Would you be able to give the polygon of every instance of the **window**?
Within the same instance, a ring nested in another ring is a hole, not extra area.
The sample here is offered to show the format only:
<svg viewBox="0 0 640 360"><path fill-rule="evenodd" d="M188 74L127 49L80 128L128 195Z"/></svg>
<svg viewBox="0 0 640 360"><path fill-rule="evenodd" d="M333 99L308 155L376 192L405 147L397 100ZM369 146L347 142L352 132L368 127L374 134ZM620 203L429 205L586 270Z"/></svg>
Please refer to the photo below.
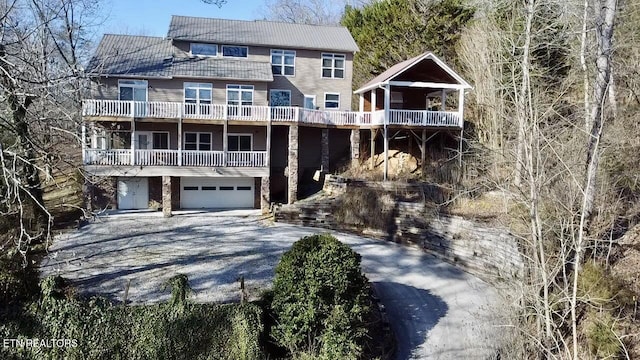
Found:
<svg viewBox="0 0 640 360"><path fill-rule="evenodd" d="M212 149L212 134L205 132L184 132L184 150L188 150L209 151Z"/></svg>
<svg viewBox="0 0 640 360"><path fill-rule="evenodd" d="M228 134L228 151L252 151L252 134Z"/></svg>
<svg viewBox="0 0 640 360"><path fill-rule="evenodd" d="M251 107L243 107L253 105L253 93L254 87L251 85L227 85L227 104L229 105L228 112L229 116L251 117Z"/></svg>
<svg viewBox="0 0 640 360"><path fill-rule="evenodd" d="M275 75L280 75L291 76L295 75L295 60L296 52L291 50L271 50L271 57L272 73Z"/></svg>
<svg viewBox="0 0 640 360"><path fill-rule="evenodd" d="M275 90L275 89L270 91L270 105L273 106L291 106L291 91L289 90Z"/></svg>
<svg viewBox="0 0 640 360"><path fill-rule="evenodd" d="M220 190L224 191L233 190L234 190L234 187L232 186L220 186Z"/></svg>
<svg viewBox="0 0 640 360"><path fill-rule="evenodd" d="M304 98L304 108L307 109L316 109L316 96L314 95L305 95Z"/></svg>
<svg viewBox="0 0 640 360"><path fill-rule="evenodd" d="M248 56L248 47L244 46L240 46L222 45L222 53L223 57L228 57L247 58Z"/></svg>
<svg viewBox="0 0 640 360"><path fill-rule="evenodd" d="M153 134L152 132L153 141L152 148L155 149L169 149L169 133L167 132L154 132Z"/></svg>
<svg viewBox="0 0 640 360"><path fill-rule="evenodd" d="M197 114L207 115L211 114L212 94L212 83L200 83L184 82L184 91L185 113L190 115Z"/></svg>
<svg viewBox="0 0 640 360"><path fill-rule="evenodd" d="M403 93L394 91L392 92L391 93L390 104L392 109L402 109L403 107Z"/></svg>
<svg viewBox="0 0 640 360"><path fill-rule="evenodd" d="M191 43L190 45L190 49L191 55L198 56L209 56L213 57L217 56L217 53L218 47L216 44L196 43Z"/></svg>
<svg viewBox="0 0 640 360"><path fill-rule="evenodd" d="M134 104L132 109L134 117L146 117L146 106L142 102L147 102L147 94L148 82L145 80L118 80L119 94L119 100L126 101L137 101Z"/></svg>
<svg viewBox="0 0 640 360"><path fill-rule="evenodd" d="M182 188L186 191L192 191L197 190L200 188L197 186L185 186Z"/></svg>
<svg viewBox="0 0 640 360"><path fill-rule="evenodd" d="M214 186L202 186L202 190L205 191L209 191L216 190L216 187Z"/></svg>
<svg viewBox="0 0 640 360"><path fill-rule="evenodd" d="M345 55L341 54L322 54L322 78L344 78L345 66Z"/></svg>
<svg viewBox="0 0 640 360"><path fill-rule="evenodd" d="M238 186L237 185L236 190L243 191L249 190L253 189L249 186Z"/></svg>
<svg viewBox="0 0 640 360"><path fill-rule="evenodd" d="M340 94L336 93L325 93L325 109L336 109L340 107Z"/></svg>

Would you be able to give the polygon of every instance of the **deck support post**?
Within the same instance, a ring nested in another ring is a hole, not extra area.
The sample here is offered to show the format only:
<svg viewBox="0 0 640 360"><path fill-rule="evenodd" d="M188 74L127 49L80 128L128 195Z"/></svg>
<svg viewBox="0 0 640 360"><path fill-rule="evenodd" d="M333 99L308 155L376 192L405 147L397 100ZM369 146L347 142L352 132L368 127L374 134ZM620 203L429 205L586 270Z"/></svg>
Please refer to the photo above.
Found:
<svg viewBox="0 0 640 360"><path fill-rule="evenodd" d="M172 216L172 197L171 188L172 190L171 181L171 176L162 176L162 203L163 217L167 218Z"/></svg>
<svg viewBox="0 0 640 360"><path fill-rule="evenodd" d="M390 111L390 103L391 93L390 86L388 83L384 88L384 131L383 135L384 139L384 171L383 180L387 182L388 176L388 157L389 145L388 130L388 126Z"/></svg>
<svg viewBox="0 0 640 360"><path fill-rule="evenodd" d="M131 118L131 144L130 148L131 150L131 157L130 161L132 166L135 165L135 149L136 145L135 122L135 118Z"/></svg>
<svg viewBox="0 0 640 360"><path fill-rule="evenodd" d="M270 167L271 144L272 128L271 115L269 119L268 123L266 127L266 146L265 165L266 167Z"/></svg>
<svg viewBox="0 0 640 360"><path fill-rule="evenodd" d="M288 167L287 165L288 173L288 204L291 204L297 201L298 179L298 155L298 146L299 146L298 142L299 130L298 125L290 125L289 128L288 157Z"/></svg>
<svg viewBox="0 0 640 360"><path fill-rule="evenodd" d="M178 130L178 137L177 141L178 147L178 166L182 166L182 152L183 146L182 142L183 138L182 131L182 120L181 116L178 120L178 126L177 124Z"/></svg>
<svg viewBox="0 0 640 360"><path fill-rule="evenodd" d="M227 163L228 141L228 106L224 106L223 133L223 166L227 167Z"/></svg>
<svg viewBox="0 0 640 360"><path fill-rule="evenodd" d="M371 131L370 150L370 167L372 171L375 167L375 147L376 143L375 141L377 134L377 129L373 129L369 130Z"/></svg>
<svg viewBox="0 0 640 360"><path fill-rule="evenodd" d="M462 162L463 144L463 129L460 130L459 147L459 155L458 153L459 159L459 166L461 170L462 168Z"/></svg>
<svg viewBox="0 0 640 360"><path fill-rule="evenodd" d="M84 119L81 124L81 142L82 160L82 164L87 164L86 153L86 125L84 121Z"/></svg>
<svg viewBox="0 0 640 360"><path fill-rule="evenodd" d="M350 140L351 148L351 161L352 165L356 165L359 164L360 152L360 130L361 129L357 128L351 130Z"/></svg>
<svg viewBox="0 0 640 360"><path fill-rule="evenodd" d="M461 170L462 168L462 158L463 146L464 124L463 116L464 114L464 89L459 89L458 112L459 120L459 125L461 129L460 133L459 156L459 164Z"/></svg>
<svg viewBox="0 0 640 360"><path fill-rule="evenodd" d="M265 176L261 178L260 199L260 204L263 215L264 214L268 213L270 209L270 178L269 176Z"/></svg>
<svg viewBox="0 0 640 360"><path fill-rule="evenodd" d="M421 141L421 173L424 178L426 176L425 172L426 166L426 144L427 140L426 135L426 129L422 128Z"/></svg>
<svg viewBox="0 0 640 360"><path fill-rule="evenodd" d="M324 173L328 173L329 171L330 154L329 141L329 129L324 127L321 131L321 166L320 171Z"/></svg>

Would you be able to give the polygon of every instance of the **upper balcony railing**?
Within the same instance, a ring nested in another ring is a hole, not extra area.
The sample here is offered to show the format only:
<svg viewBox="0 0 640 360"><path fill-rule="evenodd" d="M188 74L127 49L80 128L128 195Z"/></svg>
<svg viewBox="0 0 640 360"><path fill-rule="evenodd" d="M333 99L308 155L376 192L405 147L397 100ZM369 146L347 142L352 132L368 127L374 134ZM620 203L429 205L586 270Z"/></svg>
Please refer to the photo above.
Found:
<svg viewBox="0 0 640 360"><path fill-rule="evenodd" d="M169 102L151 102L108 100L83 100L83 116L94 117L162 118L217 120L236 120L262 122L291 122L308 124L344 126L358 126L363 127L389 125L462 128L462 119L459 113L454 111L404 110L390 109L386 120L384 110L368 112L329 110L314 110L295 107L247 106L238 106L215 104L201 104Z"/></svg>
<svg viewBox="0 0 640 360"><path fill-rule="evenodd" d="M226 152L220 151L199 151L166 149L158 150L137 149L133 151L129 149L85 149L85 164L92 165L127 166L131 165L148 166L177 166L200 167L263 167L267 166L267 151L230 151Z"/></svg>

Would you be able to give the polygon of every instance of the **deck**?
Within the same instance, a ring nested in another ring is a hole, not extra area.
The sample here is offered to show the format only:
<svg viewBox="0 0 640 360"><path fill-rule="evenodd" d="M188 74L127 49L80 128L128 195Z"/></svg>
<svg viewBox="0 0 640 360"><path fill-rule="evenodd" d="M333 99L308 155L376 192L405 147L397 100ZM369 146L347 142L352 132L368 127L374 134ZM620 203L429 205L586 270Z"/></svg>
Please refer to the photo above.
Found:
<svg viewBox="0 0 640 360"><path fill-rule="evenodd" d="M289 124L294 123L313 126L335 126L369 128L387 125L392 126L449 128L460 129L464 125L460 112L450 111L411 110L390 109L386 118L385 110L369 111L312 110L299 107L241 106L233 106L217 104L191 104L175 102L150 102L107 100L84 100L82 111L84 117L88 119L93 118L102 120L143 118L148 119L178 119L208 121L239 121L260 124Z"/></svg>

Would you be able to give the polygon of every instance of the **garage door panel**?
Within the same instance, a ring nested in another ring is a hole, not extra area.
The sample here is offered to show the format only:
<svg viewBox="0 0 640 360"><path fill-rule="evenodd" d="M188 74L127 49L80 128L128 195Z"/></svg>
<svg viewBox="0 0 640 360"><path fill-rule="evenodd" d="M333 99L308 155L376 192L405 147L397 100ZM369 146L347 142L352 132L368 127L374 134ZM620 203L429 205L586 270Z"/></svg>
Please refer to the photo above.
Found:
<svg viewBox="0 0 640 360"><path fill-rule="evenodd" d="M191 208L252 208L254 203L254 193L255 191L253 178L198 178L190 177L188 178L181 178L181 207L186 209Z"/></svg>

